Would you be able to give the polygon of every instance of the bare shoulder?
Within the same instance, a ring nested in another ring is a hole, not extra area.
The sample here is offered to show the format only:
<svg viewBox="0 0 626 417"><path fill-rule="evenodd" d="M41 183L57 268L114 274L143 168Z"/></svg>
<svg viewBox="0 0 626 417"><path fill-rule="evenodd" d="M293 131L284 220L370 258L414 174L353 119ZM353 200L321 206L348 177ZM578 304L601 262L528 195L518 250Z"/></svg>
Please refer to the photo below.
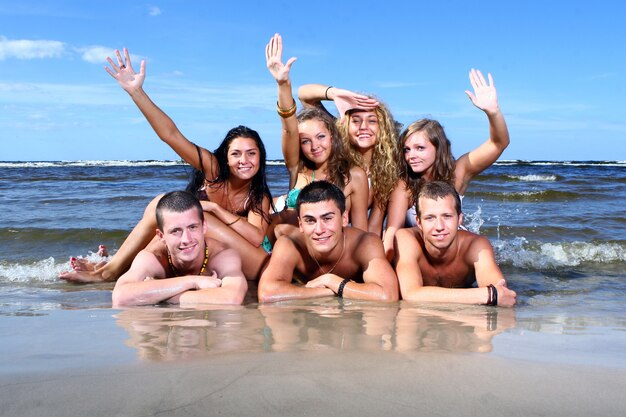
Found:
<svg viewBox="0 0 626 417"><path fill-rule="evenodd" d="M225 244L215 239L209 237L205 237L205 242L209 252L209 258L211 258L224 251L230 248Z"/></svg>
<svg viewBox="0 0 626 417"><path fill-rule="evenodd" d="M418 227L413 227L409 228L401 228L396 231L395 238L400 242L406 243L417 242L421 241L421 234Z"/></svg>
<svg viewBox="0 0 626 417"><path fill-rule="evenodd" d="M382 240L376 234L360 230L360 229L349 227L344 229L344 232L347 236L347 244L355 256L379 250L383 252L384 256L384 250Z"/></svg>
<svg viewBox="0 0 626 417"><path fill-rule="evenodd" d="M355 165L355 166L351 167L349 171L352 178L357 182L367 182L367 175L364 170L360 167Z"/></svg>
<svg viewBox="0 0 626 417"><path fill-rule="evenodd" d="M493 253L493 248L488 238L468 231L462 231L462 230L458 232L459 239L461 246L461 251L467 256L473 259L477 256L479 252L486 250Z"/></svg>

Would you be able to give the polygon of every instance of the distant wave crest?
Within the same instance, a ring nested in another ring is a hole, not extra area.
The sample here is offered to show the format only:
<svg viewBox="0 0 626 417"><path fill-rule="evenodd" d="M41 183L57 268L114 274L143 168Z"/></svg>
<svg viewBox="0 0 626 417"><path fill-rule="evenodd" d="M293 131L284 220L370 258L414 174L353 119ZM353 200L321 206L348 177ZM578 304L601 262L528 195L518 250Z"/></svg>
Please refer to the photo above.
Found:
<svg viewBox="0 0 626 417"><path fill-rule="evenodd" d="M534 175L508 175L505 177L515 180L525 182L554 182L559 178L555 175L540 175L536 174Z"/></svg>
<svg viewBox="0 0 626 417"><path fill-rule="evenodd" d="M0 168L44 168L67 167L88 167L92 166L107 167L131 167L154 166L170 166L189 165L183 161L151 160L134 161L128 160L83 160L81 161L32 161L28 162L12 161L6 161L0 162ZM283 160L268 160L266 165L284 165Z"/></svg>

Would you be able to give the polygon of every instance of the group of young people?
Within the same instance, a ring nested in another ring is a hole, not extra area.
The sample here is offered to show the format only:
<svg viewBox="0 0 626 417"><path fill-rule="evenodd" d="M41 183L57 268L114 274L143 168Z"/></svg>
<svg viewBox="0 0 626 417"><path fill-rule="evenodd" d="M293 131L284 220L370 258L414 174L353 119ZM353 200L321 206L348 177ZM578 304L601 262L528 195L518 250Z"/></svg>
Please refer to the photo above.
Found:
<svg viewBox="0 0 626 417"><path fill-rule="evenodd" d="M494 163L508 145L509 135L490 74L487 81L478 70L469 72L473 91L465 91L474 105L488 115L490 138L476 149L454 160L444 129L437 121L425 119L412 123L401 133L387 106L375 98L330 86L311 84L300 87L297 95L304 108L298 113L289 75L296 58L282 62L282 38L276 33L266 47L267 66L278 85L277 113L282 124L282 148L289 179L289 193L273 200L265 178L266 150L257 132L242 125L232 129L213 153L189 141L144 91L145 60L136 73L126 48L105 68L135 102L159 137L195 170L187 190L162 194L149 203L141 220L109 262L95 264L86 260L71 258L72 271L62 273L59 278L72 282L117 281L113 293L113 306L171 302L185 304L209 303L242 304L250 281L258 281L258 301L263 302L330 296L368 300L393 301L400 299L512 306L515 302L515 292L507 288L488 239L460 229L462 223L461 198L472 178ZM337 120L322 105L325 100L334 102L338 112Z"/></svg>

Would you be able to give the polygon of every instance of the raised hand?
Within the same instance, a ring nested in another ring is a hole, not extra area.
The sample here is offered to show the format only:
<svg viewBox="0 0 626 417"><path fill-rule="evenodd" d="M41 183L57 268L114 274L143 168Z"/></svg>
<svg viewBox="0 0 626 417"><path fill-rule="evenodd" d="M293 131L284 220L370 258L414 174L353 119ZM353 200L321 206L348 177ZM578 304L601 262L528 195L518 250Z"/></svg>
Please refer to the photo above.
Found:
<svg viewBox="0 0 626 417"><path fill-rule="evenodd" d="M327 91L327 95L330 99L328 95L330 91L341 120L344 117L346 112L351 109L372 110L378 106L378 101L367 96L366 95L358 94L348 90L332 87Z"/></svg>
<svg viewBox="0 0 626 417"><path fill-rule="evenodd" d="M473 93L467 89L465 92L476 107L489 114L495 113L499 111L496 89L491 74L488 72L488 84L486 81L481 72L472 68L469 74L470 81L475 93Z"/></svg>
<svg viewBox="0 0 626 417"><path fill-rule="evenodd" d="M288 60L286 64L283 64L282 59L282 52L283 48L282 43L282 38L279 34L275 34L266 46L266 58L267 66L271 74L279 84L289 81L289 73L292 65L296 60L298 58L293 57Z"/></svg>
<svg viewBox="0 0 626 417"><path fill-rule="evenodd" d="M145 79L145 60L141 60L140 73L135 73L131 61L128 51L125 47L123 50L124 54L124 60L123 60L119 50L115 51L117 59L117 64L109 57L106 58L111 67L105 66L105 70L114 78L115 78L123 89L128 92L141 88Z"/></svg>

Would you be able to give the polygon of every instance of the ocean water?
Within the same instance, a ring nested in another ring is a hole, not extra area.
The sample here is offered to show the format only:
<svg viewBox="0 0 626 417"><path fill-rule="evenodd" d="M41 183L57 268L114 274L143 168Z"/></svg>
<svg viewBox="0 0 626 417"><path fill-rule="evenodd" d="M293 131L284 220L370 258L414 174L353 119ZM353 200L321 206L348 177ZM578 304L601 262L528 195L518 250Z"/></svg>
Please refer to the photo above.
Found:
<svg viewBox="0 0 626 417"><path fill-rule="evenodd" d="M479 306L409 306L404 303L387 306L331 301L293 304L276 314L273 307L258 308L254 300L241 310L217 309L171 313L168 309L111 310L111 284L74 285L57 280L57 273L69 269L69 256L82 256L95 260L98 244L105 244L113 254L142 215L146 204L159 193L185 187L190 168L176 161L83 161L75 162L0 162L0 329L9 333L22 326L47 326L69 317L81 321L73 312L96 311L95 316L160 333L203 328L203 343L194 345L183 336L175 344L181 351L205 354L222 350L289 350L325 348L340 349L368 346L380 349L497 351L500 356L536 356L538 351L567 352L560 359L593 363L599 362L626 368L626 300L626 161L584 162L553 162L502 161L494 165L473 181L464 200L465 223L470 230L489 237L510 287L518 292L518 306L508 311ZM274 196L287 191L287 171L280 162L272 162L268 168L268 180ZM3 347L5 367L14 359L25 340L21 339ZM494 320L499 322L499 332L490 336L487 348L480 346L484 338L476 337L477 328L494 328ZM427 342L427 330L447 328L448 332ZM205 341L226 334L229 342L218 346ZM128 332L143 343L152 338L136 329ZM257 323L244 331L233 323ZM271 325L278 320L281 330L288 321L290 328L283 332ZM406 327L423 330L402 333ZM163 350L163 346L152 346L149 350ZM321 333L312 337L311 328Z"/></svg>

